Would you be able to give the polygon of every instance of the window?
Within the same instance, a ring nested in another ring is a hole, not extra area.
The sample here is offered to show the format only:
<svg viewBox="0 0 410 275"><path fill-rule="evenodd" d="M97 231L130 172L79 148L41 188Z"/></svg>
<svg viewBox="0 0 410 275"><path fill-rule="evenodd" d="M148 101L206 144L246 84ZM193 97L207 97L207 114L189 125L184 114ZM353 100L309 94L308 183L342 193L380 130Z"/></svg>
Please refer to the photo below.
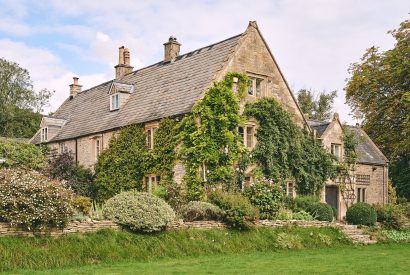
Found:
<svg viewBox="0 0 410 275"><path fill-rule="evenodd" d="M250 79L248 87L248 95L253 96L255 96L260 97L262 93L262 83L263 79L257 78L250 78Z"/></svg>
<svg viewBox="0 0 410 275"><path fill-rule="evenodd" d="M370 175L356 174L356 181L357 183L366 184L370 184Z"/></svg>
<svg viewBox="0 0 410 275"><path fill-rule="evenodd" d="M144 178L144 184L146 193L147 192L152 193L152 192L159 184L161 180L161 178L159 175L151 174L150 175L146 175Z"/></svg>
<svg viewBox="0 0 410 275"><path fill-rule="evenodd" d="M119 94L117 93L112 95L111 94L110 102L111 100L110 109L111 110L118 110L119 108Z"/></svg>
<svg viewBox="0 0 410 275"><path fill-rule="evenodd" d="M341 145L339 144L333 144L332 142L331 147L331 154L335 156L339 161L341 157Z"/></svg>
<svg viewBox="0 0 410 275"><path fill-rule="evenodd" d="M253 146L253 137L254 127L250 126L247 126L246 129L246 147L248 148L252 148Z"/></svg>
<svg viewBox="0 0 410 275"><path fill-rule="evenodd" d="M244 145L248 148L253 148L255 143L254 141L255 127L256 126L248 125L250 126L238 127L238 132L241 137L242 140Z"/></svg>
<svg viewBox="0 0 410 275"><path fill-rule="evenodd" d="M146 142L147 146L149 149L153 149L154 147L154 139L155 133L157 128L151 127L152 128L147 128L146 131Z"/></svg>
<svg viewBox="0 0 410 275"><path fill-rule="evenodd" d="M356 198L358 203L361 202L365 202L366 200L366 189L364 188L357 188L357 193Z"/></svg>
<svg viewBox="0 0 410 275"><path fill-rule="evenodd" d="M102 144L100 139L96 139L95 142L95 159L98 159L99 155L100 157L101 152Z"/></svg>
<svg viewBox="0 0 410 275"><path fill-rule="evenodd" d="M42 128L41 131L41 141L44 142L48 140L48 128L46 127L44 128Z"/></svg>
<svg viewBox="0 0 410 275"><path fill-rule="evenodd" d="M62 143L59 143L59 150L60 154L62 154L66 151L66 147L64 142L60 142Z"/></svg>
<svg viewBox="0 0 410 275"><path fill-rule="evenodd" d="M287 196L290 197L294 198L293 197L295 196L295 192L294 183L292 182L287 182L286 185Z"/></svg>

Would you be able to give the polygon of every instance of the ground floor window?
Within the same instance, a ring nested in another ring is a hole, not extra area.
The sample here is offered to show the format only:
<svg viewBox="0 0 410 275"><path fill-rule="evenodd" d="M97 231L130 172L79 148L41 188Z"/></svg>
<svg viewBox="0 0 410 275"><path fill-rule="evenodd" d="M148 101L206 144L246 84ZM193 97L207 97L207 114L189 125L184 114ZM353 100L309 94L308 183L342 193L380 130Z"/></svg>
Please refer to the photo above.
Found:
<svg viewBox="0 0 410 275"><path fill-rule="evenodd" d="M159 175L151 174L144 176L144 190L149 193L153 193L151 192L159 185L161 178Z"/></svg>
<svg viewBox="0 0 410 275"><path fill-rule="evenodd" d="M356 199L357 202L366 202L366 188L357 188Z"/></svg>
<svg viewBox="0 0 410 275"><path fill-rule="evenodd" d="M286 185L286 193L288 197L293 197L291 198L295 197L295 187L293 182L287 182Z"/></svg>

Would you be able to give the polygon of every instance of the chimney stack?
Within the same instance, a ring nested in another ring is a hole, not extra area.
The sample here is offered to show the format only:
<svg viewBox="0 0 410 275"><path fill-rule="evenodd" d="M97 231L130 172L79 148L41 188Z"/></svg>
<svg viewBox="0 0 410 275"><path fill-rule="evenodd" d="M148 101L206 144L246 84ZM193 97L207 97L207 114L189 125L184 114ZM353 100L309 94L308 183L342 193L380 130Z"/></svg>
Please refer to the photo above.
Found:
<svg viewBox="0 0 410 275"><path fill-rule="evenodd" d="M116 75L115 77L116 79L120 79L125 75L132 72L133 68L134 67L130 66L130 53L129 49L124 47L125 46L121 46L119 49L119 61L118 65L115 66L115 71Z"/></svg>
<svg viewBox="0 0 410 275"><path fill-rule="evenodd" d="M74 80L73 84L69 85L70 89L70 97L71 99L75 97L78 93L82 93L81 92L82 85L79 85L78 83L78 79L80 78L76 77L73 77L73 82Z"/></svg>
<svg viewBox="0 0 410 275"><path fill-rule="evenodd" d="M181 44L178 42L176 37L172 36L171 36L167 42L163 44L164 46L164 62L169 62L173 60L179 55L180 49Z"/></svg>

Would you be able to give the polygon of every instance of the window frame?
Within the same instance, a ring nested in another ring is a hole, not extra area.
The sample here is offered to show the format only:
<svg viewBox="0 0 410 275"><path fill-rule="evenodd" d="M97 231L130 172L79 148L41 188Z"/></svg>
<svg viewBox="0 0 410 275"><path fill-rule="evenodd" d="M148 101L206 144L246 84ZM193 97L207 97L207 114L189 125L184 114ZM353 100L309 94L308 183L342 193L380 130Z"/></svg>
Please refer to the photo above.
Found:
<svg viewBox="0 0 410 275"><path fill-rule="evenodd" d="M41 128L41 142L47 142L48 140L48 127L45 127Z"/></svg>
<svg viewBox="0 0 410 275"><path fill-rule="evenodd" d="M101 138L97 138L94 140L95 160L98 160L98 158L101 154L102 150L102 140Z"/></svg>
<svg viewBox="0 0 410 275"><path fill-rule="evenodd" d="M143 185L146 193L152 193L154 189L154 188L158 187L161 181L161 176L157 174L145 174L143 178Z"/></svg>
<svg viewBox="0 0 410 275"><path fill-rule="evenodd" d="M356 203L360 203L361 202L365 203L366 201L366 188L360 187L356 189Z"/></svg>
<svg viewBox="0 0 410 275"><path fill-rule="evenodd" d="M110 95L110 111L114 111L120 109L120 93L115 93ZM113 104L116 103L116 105Z"/></svg>
<svg viewBox="0 0 410 275"><path fill-rule="evenodd" d="M245 147L246 148L250 150L254 148L256 144L256 125L254 124L246 124L242 126L238 126L237 130L242 140L242 143ZM248 129L251 129L251 133L248 133ZM249 137L251 137L251 139L249 142Z"/></svg>
<svg viewBox="0 0 410 275"><path fill-rule="evenodd" d="M331 143L331 149L330 147L331 154L339 160L341 160L342 150L342 145L337 143ZM334 148L338 148L338 155L335 155L334 150Z"/></svg>
<svg viewBox="0 0 410 275"><path fill-rule="evenodd" d="M287 181L286 184L286 195L289 197L294 198L296 194L295 189L295 183L291 181Z"/></svg>
<svg viewBox="0 0 410 275"><path fill-rule="evenodd" d="M262 97L263 90L263 86L264 78L259 77L251 75L247 77L249 77L249 83L247 91L247 95L253 97ZM249 92L252 91L252 93Z"/></svg>
<svg viewBox="0 0 410 275"><path fill-rule="evenodd" d="M60 154L64 154L62 153L66 152L66 147L65 142L60 142L59 145L59 150Z"/></svg>
<svg viewBox="0 0 410 275"><path fill-rule="evenodd" d="M145 127L146 139L146 144L149 150L150 148L150 150L154 149L155 144L154 143L156 130L158 129L158 126L151 126L149 127Z"/></svg>

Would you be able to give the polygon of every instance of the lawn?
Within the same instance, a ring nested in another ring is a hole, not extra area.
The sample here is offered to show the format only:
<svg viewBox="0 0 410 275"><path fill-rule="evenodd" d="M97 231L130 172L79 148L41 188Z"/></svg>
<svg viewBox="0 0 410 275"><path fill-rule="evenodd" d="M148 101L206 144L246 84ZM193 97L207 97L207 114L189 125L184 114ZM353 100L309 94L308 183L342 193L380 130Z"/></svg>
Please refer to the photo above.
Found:
<svg viewBox="0 0 410 275"><path fill-rule="evenodd" d="M347 274L410 274L410 244L381 244L368 246L350 246L331 248L327 248L263 252L241 253L208 256L190 257L171 259L152 260L147 262L126 262L111 264L90 265L76 268L45 270L36 272L30 271L20 271L13 274L115 274L241 274L292 274L297 273L312 274L316 273Z"/></svg>

